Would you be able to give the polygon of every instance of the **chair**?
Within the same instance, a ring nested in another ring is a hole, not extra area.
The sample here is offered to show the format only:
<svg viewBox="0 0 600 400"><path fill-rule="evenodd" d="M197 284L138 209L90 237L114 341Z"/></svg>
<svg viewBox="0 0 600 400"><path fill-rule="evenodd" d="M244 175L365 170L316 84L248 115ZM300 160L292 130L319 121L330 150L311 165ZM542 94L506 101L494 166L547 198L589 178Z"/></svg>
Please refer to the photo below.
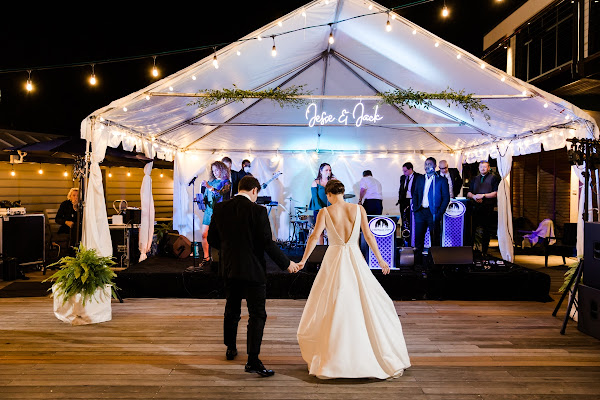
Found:
<svg viewBox="0 0 600 400"><path fill-rule="evenodd" d="M565 223L563 227L563 233L562 237L548 237L543 240L545 263L545 267L548 267L548 259L549 255L554 255L561 256L563 260L563 265L566 265L566 261L565 257L576 257L577 229L577 223ZM553 240L557 241L553 244L549 244Z"/></svg>
<svg viewBox="0 0 600 400"><path fill-rule="evenodd" d="M47 259L51 262L46 262L42 270L44 275L45 275L47 269L46 265L58 260L64 252L68 249L70 237L68 234L59 234L58 232L60 225L55 222L55 219L58 209L45 209L44 212L46 228L46 247L48 256ZM52 256L49 255L52 250L56 250L56 254Z"/></svg>

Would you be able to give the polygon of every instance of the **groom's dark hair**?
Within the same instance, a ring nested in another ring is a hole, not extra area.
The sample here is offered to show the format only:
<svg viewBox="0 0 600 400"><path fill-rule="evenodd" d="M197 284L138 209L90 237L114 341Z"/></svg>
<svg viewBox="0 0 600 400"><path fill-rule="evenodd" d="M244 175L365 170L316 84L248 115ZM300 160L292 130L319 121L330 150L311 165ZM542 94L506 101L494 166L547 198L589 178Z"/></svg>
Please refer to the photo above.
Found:
<svg viewBox="0 0 600 400"><path fill-rule="evenodd" d="M340 194L344 194L345 192L345 188L342 182L336 179L332 179L326 184L325 189L325 194L330 193L334 195Z"/></svg>
<svg viewBox="0 0 600 400"><path fill-rule="evenodd" d="M255 188L257 188L260 193L261 186L259 182L255 177L247 175L242 178L239 182L238 187L238 191L251 191Z"/></svg>

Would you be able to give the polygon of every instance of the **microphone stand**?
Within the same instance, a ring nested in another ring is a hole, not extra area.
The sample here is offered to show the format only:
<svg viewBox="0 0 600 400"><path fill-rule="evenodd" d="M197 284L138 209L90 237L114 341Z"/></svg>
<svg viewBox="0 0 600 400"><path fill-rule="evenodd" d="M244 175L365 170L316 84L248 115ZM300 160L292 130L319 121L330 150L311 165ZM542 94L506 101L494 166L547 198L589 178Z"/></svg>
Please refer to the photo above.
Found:
<svg viewBox="0 0 600 400"><path fill-rule="evenodd" d="M192 245L193 269L196 270L197 266L196 257L197 245L195 239L195 205L196 201L195 194L195 181L197 177L194 177L188 185L192 184L192 225L193 229L192 232Z"/></svg>

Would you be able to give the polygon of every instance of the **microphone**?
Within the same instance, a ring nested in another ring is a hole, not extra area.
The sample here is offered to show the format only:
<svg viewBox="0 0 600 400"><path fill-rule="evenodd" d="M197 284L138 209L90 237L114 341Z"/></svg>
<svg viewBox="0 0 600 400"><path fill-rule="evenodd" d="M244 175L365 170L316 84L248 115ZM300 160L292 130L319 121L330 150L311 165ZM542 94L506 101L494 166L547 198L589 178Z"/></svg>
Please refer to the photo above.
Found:
<svg viewBox="0 0 600 400"><path fill-rule="evenodd" d="M197 176L195 176L188 184L188 186L192 185L195 181L197 178Z"/></svg>

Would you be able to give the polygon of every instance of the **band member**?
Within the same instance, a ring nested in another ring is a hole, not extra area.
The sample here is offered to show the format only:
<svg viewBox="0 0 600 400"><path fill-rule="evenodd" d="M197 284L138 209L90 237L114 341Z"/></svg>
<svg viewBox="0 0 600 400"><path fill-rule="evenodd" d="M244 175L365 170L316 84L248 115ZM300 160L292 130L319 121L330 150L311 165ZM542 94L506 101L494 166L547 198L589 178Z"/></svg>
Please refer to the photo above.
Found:
<svg viewBox="0 0 600 400"><path fill-rule="evenodd" d="M317 176L313 182L311 188L311 200L308 208L313 211L313 221L315 221L319 210L330 205L325 192L325 185L332 179L336 179L332 172L330 164L326 163L322 163L319 168ZM318 244L324 244L324 237L322 234Z"/></svg>
<svg viewBox="0 0 600 400"><path fill-rule="evenodd" d="M231 188L231 183L229 179L229 168L223 162L215 161L210 166L210 181L202 181L201 185L204 189L204 196L206 200L206 211L205 209L202 225L202 237L203 259L199 267L200 269L211 262L209 249L209 245L207 240L210 223L215 205L230 198Z"/></svg>
<svg viewBox="0 0 600 400"><path fill-rule="evenodd" d="M363 173L363 177L360 182L360 191L358 204L362 204L366 211L367 215L381 215L383 211L382 198L383 200L382 191L382 186L380 182L372 176L372 172L366 169Z"/></svg>
<svg viewBox="0 0 600 400"><path fill-rule="evenodd" d="M412 194L415 223L415 240L416 262L421 263L424 246L425 235L428 227L430 232L431 246L439 246L441 242L441 223L443 216L450 201L449 188L447 179L438 175L435 171L436 161L434 157L430 157L425 160L425 169L426 175L421 175L415 178L415 182Z"/></svg>
<svg viewBox="0 0 600 400"><path fill-rule="evenodd" d="M463 180L457 168L449 168L446 160L440 160L439 165L439 175L444 177L448 180L450 197L455 198L459 196L462 188Z"/></svg>
<svg viewBox="0 0 600 400"><path fill-rule="evenodd" d="M412 222L411 202L412 198L412 189L414 184L415 178L421 175L421 174L414 172L413 165L411 162L407 162L402 166L403 174L400 178L400 184L398 196L398 202L395 204L400 206L400 213L404 227L410 227Z"/></svg>
<svg viewBox="0 0 600 400"><path fill-rule="evenodd" d="M487 255L491 235L492 227L496 225L493 220L494 216L494 208L497 203L497 192L500 178L492 173L490 169L490 165L488 161L481 161L479 164L479 172L481 173L471 180L467 198L470 199L473 207L472 218L472 238L476 238L477 229L481 228L482 232L481 237L481 250L483 255Z"/></svg>
<svg viewBox="0 0 600 400"><path fill-rule="evenodd" d="M231 170L232 164L232 160L228 157L223 157L222 161L230 170L230 175L231 187L232 191L231 196L233 196L238 193L238 186L239 182L243 177L248 175L251 176L253 175L250 173L251 166L251 162L245 158L242 162L242 167L239 171Z"/></svg>

